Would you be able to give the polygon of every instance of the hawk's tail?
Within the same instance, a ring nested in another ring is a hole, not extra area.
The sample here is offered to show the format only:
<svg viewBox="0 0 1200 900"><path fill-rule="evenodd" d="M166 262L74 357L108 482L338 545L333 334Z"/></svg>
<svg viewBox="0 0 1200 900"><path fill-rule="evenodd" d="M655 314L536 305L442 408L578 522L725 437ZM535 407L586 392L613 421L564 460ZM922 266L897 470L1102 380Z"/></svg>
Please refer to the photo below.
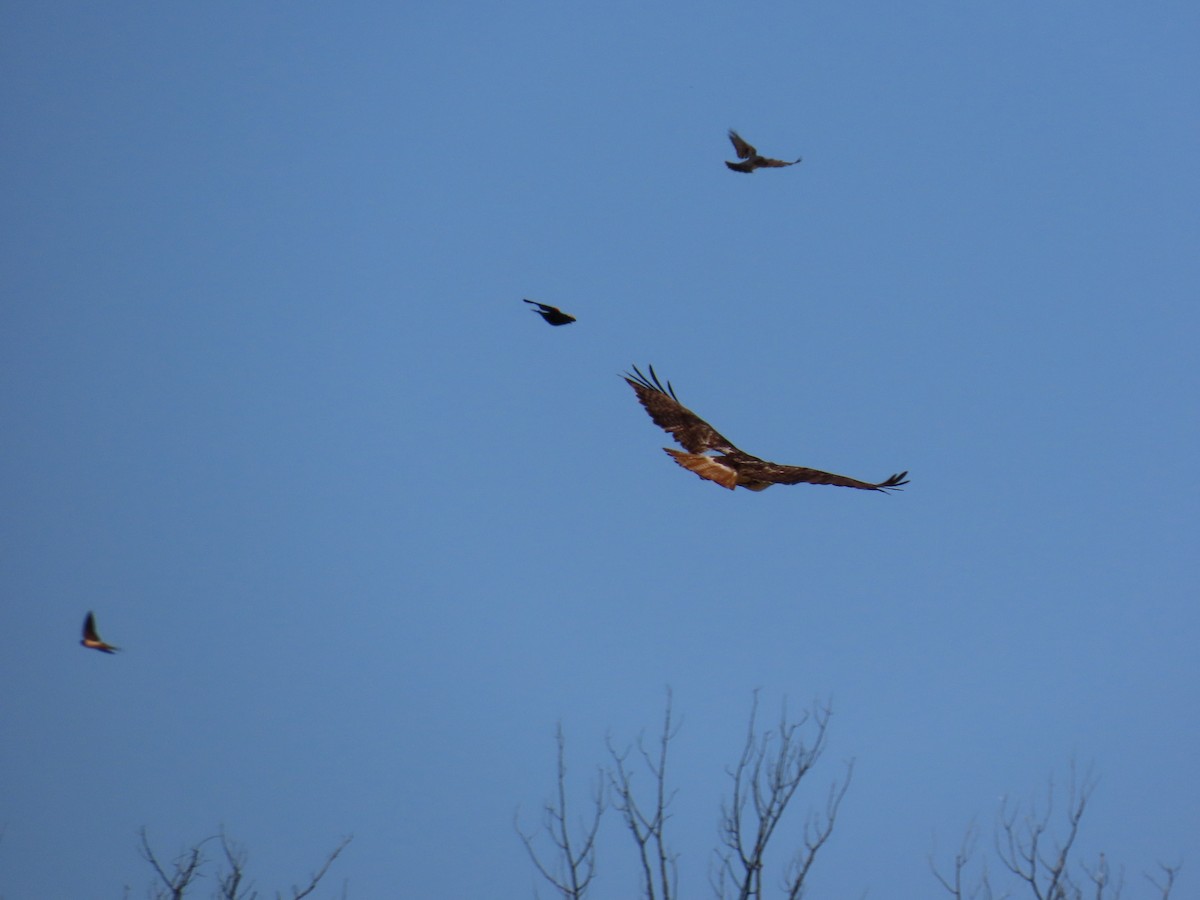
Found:
<svg viewBox="0 0 1200 900"><path fill-rule="evenodd" d="M692 454L668 448L663 448L665 452L673 458L678 465L693 472L703 479L710 480L730 490L734 490L737 484L737 472L713 458L700 454Z"/></svg>

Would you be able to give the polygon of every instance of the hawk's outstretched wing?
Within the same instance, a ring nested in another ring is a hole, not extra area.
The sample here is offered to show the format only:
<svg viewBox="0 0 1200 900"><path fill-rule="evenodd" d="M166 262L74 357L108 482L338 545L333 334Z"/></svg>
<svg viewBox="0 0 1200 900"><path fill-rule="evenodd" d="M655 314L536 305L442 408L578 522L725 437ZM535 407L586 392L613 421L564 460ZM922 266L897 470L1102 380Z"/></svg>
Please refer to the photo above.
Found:
<svg viewBox="0 0 1200 900"><path fill-rule="evenodd" d="M657 425L669 433L679 444L692 453L699 454L714 450L724 453L741 453L736 447L706 422L679 402L670 383L664 387L653 368L649 365L650 378L645 377L635 365L632 374L626 373L623 377L636 393L640 402Z"/></svg>
<svg viewBox="0 0 1200 900"><path fill-rule="evenodd" d="M750 159L757 156L756 148L747 142L734 130L730 128L728 135L731 142L739 159Z"/></svg>
<svg viewBox="0 0 1200 900"><path fill-rule="evenodd" d="M803 467L787 466L768 462L746 454L735 454L714 457L701 454L685 453L668 448L664 448L677 464L704 479L712 481L731 490L739 486L749 490L762 491L774 484L792 484L805 483L830 485L885 492L902 489L901 485L907 484L906 472L899 473L880 483L870 483L832 473Z"/></svg>
<svg viewBox="0 0 1200 900"><path fill-rule="evenodd" d="M898 473L879 483L871 483L840 475L804 467L791 466L756 460L752 461L737 460L737 468L739 477L758 482L765 482L771 484L793 484L806 483L847 487L885 492L901 489L901 485L907 484L907 472Z"/></svg>
<svg viewBox="0 0 1200 900"><path fill-rule="evenodd" d="M772 158L768 158L759 156L754 161L757 167L785 167L794 165L802 161L800 158L793 161L785 161Z"/></svg>
<svg viewBox="0 0 1200 900"><path fill-rule="evenodd" d="M744 173L753 173L757 166L753 160L748 161L733 163L735 162L725 161L726 166L733 171Z"/></svg>

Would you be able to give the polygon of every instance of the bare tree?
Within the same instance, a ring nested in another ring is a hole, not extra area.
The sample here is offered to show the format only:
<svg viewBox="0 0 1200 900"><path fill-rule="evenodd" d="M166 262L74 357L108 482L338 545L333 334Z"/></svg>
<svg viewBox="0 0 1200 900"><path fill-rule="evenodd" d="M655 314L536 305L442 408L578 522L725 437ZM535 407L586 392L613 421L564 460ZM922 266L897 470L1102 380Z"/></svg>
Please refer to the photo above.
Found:
<svg viewBox="0 0 1200 900"><path fill-rule="evenodd" d="M677 856L667 849L664 833L669 807L675 792L666 793L666 769L669 743L679 730L672 723L672 694L668 688L663 727L654 752L649 751L640 735L637 742L638 752L653 781L652 803L646 808L639 804L633 786L633 774L627 763L632 751L617 752L610 739L606 743L615 768L608 773L610 787L615 796L614 806L622 814L624 822L637 847L641 868L643 889L647 900L671 900L677 889Z"/></svg>
<svg viewBox="0 0 1200 900"><path fill-rule="evenodd" d="M673 717L672 695L668 689L662 729L654 743L639 737L633 746L620 750L610 740L605 741L613 765L602 774L593 796L591 814L573 831L568 813L562 728L556 730L558 753L557 800L545 804L542 828L554 848L546 855L539 854L534 842L539 832L524 833L515 818L514 826L539 874L564 898L583 898L595 875L595 841L606 802L605 787L611 792L611 802L634 841L641 875L641 896L648 900L672 900L678 896L677 855L670 850L665 833L675 792L667 787L668 748L680 729ZM737 766L728 771L733 781L733 800L721 807L720 830L726 852L717 854L721 864L710 879L717 894L724 899L732 889L741 900L762 897L762 870L766 849L801 781L823 753L831 710L820 706L791 722L783 711L777 731L756 731L757 692L751 710L745 746ZM784 894L790 900L802 898L804 883L819 851L831 836L839 808L850 783L854 764L849 763L845 780L831 786L822 812L811 814L804 827L803 845L783 872ZM647 786L638 791L637 773L644 769L649 775ZM802 732L809 723L816 727L811 741L805 742Z"/></svg>
<svg viewBox="0 0 1200 900"><path fill-rule="evenodd" d="M213 840L219 840L225 863L225 870L217 872L217 891L213 896L221 900L257 900L259 893L253 889L253 882L245 884L247 854L221 830L218 834L205 838L177 856L168 865L164 865L149 845L146 829L142 828L139 833L141 843L140 852L155 872L163 886L152 884L150 896L157 900L181 900L197 880L202 877L202 868L208 862L203 853L204 845ZM314 892L334 862L353 838L346 836L326 858L323 864L310 878L305 887L292 886L290 900L301 900ZM275 900L283 900L284 895L276 891ZM343 897L347 896L343 885Z"/></svg>
<svg viewBox="0 0 1200 900"><path fill-rule="evenodd" d="M595 875L595 840L605 807L604 788L605 780L603 770L599 775L593 797L593 810L590 823L581 821L579 840L572 840L569 820L566 785L565 740L560 722L556 729L557 757L557 799L544 804L542 826L554 848L550 860L544 861L535 848L536 831L527 834L520 828L519 811L514 817L514 826L538 872L565 898L577 900L584 897Z"/></svg>
<svg viewBox="0 0 1200 900"><path fill-rule="evenodd" d="M557 798L545 804L542 826L553 848L542 856L534 844L539 832L523 833L516 816L513 824L539 874L564 898L583 899L596 875L596 838L609 796L636 848L643 900L675 900L678 896L678 856L670 848L665 834L676 792L667 786L669 746L679 733L670 690L658 739L648 742L643 735L622 751L606 738L611 765L599 773L589 811L574 826L568 812L564 739L561 723L557 729ZM1051 780L1044 802L1001 803L993 836L999 881L1007 877L1010 885L998 885L978 851L979 830L973 821L967 828L950 867L944 873L930 853L929 864L936 881L955 900L1001 900L1029 896L1038 900L1119 900L1125 883L1122 870L1113 871L1103 852L1092 862L1080 862L1076 848L1085 811L1098 782L1090 771L1080 779L1072 762L1060 824L1055 828L1055 784ZM732 794L721 804L719 820L720 847L714 852L708 880L719 900L762 900L772 886L764 881L768 847L775 860L781 823L800 786L825 751L832 709L819 703L790 721L785 706L775 729L757 730L758 695L755 691L741 755L728 772ZM854 760L848 760L844 777L830 784L823 807L809 813L790 862L780 868L778 896L800 900L816 858L831 837L854 772ZM1144 875L1162 900L1169 900L1181 866L1160 864L1158 873ZM639 771L650 776L639 783Z"/></svg>
<svg viewBox="0 0 1200 900"><path fill-rule="evenodd" d="M157 889L153 896L157 900L181 900L192 883L199 875L200 867L204 864L203 847L213 837L205 838L177 856L170 863L172 871L168 873L149 845L146 829L143 827L139 832L141 844L140 853L155 871L163 885L163 889Z"/></svg>
<svg viewBox="0 0 1200 900"><path fill-rule="evenodd" d="M293 884L291 900L299 900L312 894L328 872L333 863L350 842L353 836L345 836L334 850L328 855L320 868L310 876L307 886L301 889ZM343 900L346 895L346 885L343 883ZM276 897L281 900L281 896L277 892ZM227 900L236 900L232 896Z"/></svg>
<svg viewBox="0 0 1200 900"><path fill-rule="evenodd" d="M720 860L714 886L720 898L728 897L731 889L740 900L763 897L763 873L767 848L801 782L824 752L832 708L818 705L795 721L789 723L785 709L781 714L778 730L756 733L757 691L752 706L745 744L737 765L728 773L733 782L732 799L722 805L719 834L726 850L717 852ZM831 836L840 805L849 786L854 768L850 761L844 781L831 785L823 813L810 814L804 825L804 846L796 852L784 875L784 891L789 900L803 897L804 883L820 849ZM811 722L816 733L807 744L801 730Z"/></svg>
<svg viewBox="0 0 1200 900"><path fill-rule="evenodd" d="M1021 803L1010 804L1006 797L1001 803L994 840L996 854L1002 866L1037 900L1119 900L1124 886L1123 874L1119 871L1114 875L1104 853L1099 853L1095 863L1073 863L1073 854L1085 811L1099 780L1089 771L1079 780L1073 760L1066 788L1066 803L1061 837L1056 837L1052 828L1055 794L1053 778L1049 783L1045 800L1041 805L1031 801L1023 814ZM980 878L970 883L964 874L975 852L977 831L973 823L968 829L954 861L951 874L943 875L930 856L930 865L936 879L955 900L995 899L985 861ZM1160 882L1150 875L1145 876L1158 890L1163 900L1168 900L1179 868L1159 864L1165 881ZM1007 892L999 897L1013 896Z"/></svg>
<svg viewBox="0 0 1200 900"><path fill-rule="evenodd" d="M1179 870L1181 865L1168 866L1159 862L1159 867L1162 873L1163 881L1159 882L1155 877L1145 872L1144 876L1159 892L1163 900L1168 900Z"/></svg>
<svg viewBox="0 0 1200 900"><path fill-rule="evenodd" d="M1018 802L1009 810L1007 797L1002 801L999 815L1002 833L997 835L997 853L1002 864L1027 884L1036 900L1058 900L1070 897L1082 897L1082 890L1072 882L1068 865L1087 803L1097 784L1090 772L1085 775L1081 783L1077 783L1075 765L1072 761L1067 788L1066 835L1060 842L1048 833L1053 810L1054 792L1053 779L1048 785L1044 811L1040 812L1032 801L1027 814L1021 816L1021 806ZM1104 895L1105 880L1100 883L1097 900ZM1102 870L1107 874L1107 868L1101 857Z"/></svg>
<svg viewBox="0 0 1200 900"><path fill-rule="evenodd" d="M954 859L952 875L943 875L937 866L932 852L927 859L935 879L957 900L1003 900L1009 894L1003 894L998 898L993 894L985 861L982 866L982 872L978 880L974 884L968 885L964 882L967 868L975 854L978 836L978 830L975 822L971 822L966 831Z"/></svg>

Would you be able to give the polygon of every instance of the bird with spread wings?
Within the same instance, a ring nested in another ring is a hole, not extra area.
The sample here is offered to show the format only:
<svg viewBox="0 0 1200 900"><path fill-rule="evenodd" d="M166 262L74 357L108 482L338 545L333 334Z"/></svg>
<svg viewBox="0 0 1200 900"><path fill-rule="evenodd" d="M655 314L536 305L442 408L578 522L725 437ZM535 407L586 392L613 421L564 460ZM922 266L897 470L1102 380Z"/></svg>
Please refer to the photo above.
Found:
<svg viewBox="0 0 1200 900"><path fill-rule="evenodd" d="M120 649L102 640L99 636L93 612L89 611L86 616L84 623L81 644L85 647L110 654L114 653Z"/></svg>
<svg viewBox="0 0 1200 900"><path fill-rule="evenodd" d="M801 162L803 158L798 158L793 161L786 161L764 157L758 154L756 148L747 142L735 131L730 128L728 135L738 157L742 161L737 163L726 161L726 166L733 171L744 173L753 173L756 169L766 167L786 167Z"/></svg>
<svg viewBox="0 0 1200 900"><path fill-rule="evenodd" d="M739 486L752 491L761 491L775 484L823 484L886 492L899 489L908 482L906 470L878 483L871 483L814 469L768 462L740 450L700 417L680 403L669 380L665 387L650 365L648 378L635 366L624 377L655 424L670 434L687 452L664 448L677 464L705 479L732 490Z"/></svg>
<svg viewBox="0 0 1200 900"><path fill-rule="evenodd" d="M577 321L575 317L563 311L556 307L533 300L523 298L523 301L536 307L538 307L532 311L542 316L545 321L553 326L560 326L576 322Z"/></svg>

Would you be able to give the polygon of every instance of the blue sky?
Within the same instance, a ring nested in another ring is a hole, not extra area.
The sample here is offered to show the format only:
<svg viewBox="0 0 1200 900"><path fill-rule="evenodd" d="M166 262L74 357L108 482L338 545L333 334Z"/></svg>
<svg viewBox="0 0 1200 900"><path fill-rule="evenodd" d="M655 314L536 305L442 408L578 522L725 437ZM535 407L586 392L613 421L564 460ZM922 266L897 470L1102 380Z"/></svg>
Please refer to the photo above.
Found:
<svg viewBox="0 0 1200 900"><path fill-rule="evenodd" d="M704 896L720 803L756 689L766 713L831 700L830 753L795 800L795 826L852 757L857 768L836 832L812 873L812 896L931 897L928 853L950 853L973 817L988 834L999 798L1038 796L1073 756L1101 778L1078 847L1124 865L1133 896L1156 861L1185 863L1180 890L1193 891L1200 829L1196 484L1200 178L1195 4L759 4L479 4L9 4L0 38L4 201L0 323L2 687L0 893L9 899L143 896L151 874L136 853L139 827L166 856L223 827L249 851L251 873L266 891L302 880L343 835L355 835L327 882L355 897L530 897L536 878L511 827L518 806L528 826L553 789L555 724L564 725L571 785L582 802L608 735L621 744L659 726L668 685L681 723L672 764L683 896ZM809 486L729 493L679 470L618 373L651 362L687 403L750 453L875 480L908 468L910 489L893 496ZM595 898L631 897L637 881L616 817L604 828ZM743 176L726 171L728 127L798 167ZM87 609L121 656L85 652L76 641ZM557 303L580 321L551 330L520 298Z"/></svg>

